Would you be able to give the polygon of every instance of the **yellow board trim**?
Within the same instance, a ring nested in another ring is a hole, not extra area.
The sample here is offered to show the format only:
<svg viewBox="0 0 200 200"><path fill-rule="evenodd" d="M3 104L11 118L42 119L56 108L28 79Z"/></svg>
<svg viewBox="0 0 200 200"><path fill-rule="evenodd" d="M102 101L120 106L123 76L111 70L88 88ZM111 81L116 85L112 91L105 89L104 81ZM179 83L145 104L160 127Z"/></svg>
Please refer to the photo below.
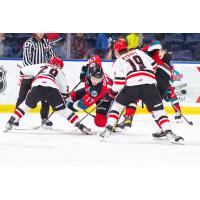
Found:
<svg viewBox="0 0 200 200"><path fill-rule="evenodd" d="M183 107L182 105L181 109L184 114L190 114L199 115L200 113L200 107L188 107L190 106L186 107L187 106ZM14 111L15 107L14 105L0 105L0 113L10 113ZM138 107L137 110L137 114L146 114L149 112L144 108ZM165 109L168 114L174 114L174 111L172 107L166 106ZM37 108L33 109L30 110L31 113L38 113L40 110L41 106L39 106L41 105L37 106ZM91 109L88 109L88 113L89 111ZM80 112L83 113L84 113L84 111Z"/></svg>

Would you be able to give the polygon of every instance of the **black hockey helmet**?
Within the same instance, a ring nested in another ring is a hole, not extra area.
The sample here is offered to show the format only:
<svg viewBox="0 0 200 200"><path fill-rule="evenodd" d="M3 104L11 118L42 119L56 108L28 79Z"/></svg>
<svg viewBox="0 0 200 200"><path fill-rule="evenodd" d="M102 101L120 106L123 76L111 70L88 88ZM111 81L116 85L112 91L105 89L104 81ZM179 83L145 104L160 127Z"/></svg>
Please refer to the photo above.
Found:
<svg viewBox="0 0 200 200"><path fill-rule="evenodd" d="M92 76L96 78L102 78L103 76L103 72L102 67L101 67L96 63L92 62L94 63L89 64L88 73L88 77L91 78Z"/></svg>

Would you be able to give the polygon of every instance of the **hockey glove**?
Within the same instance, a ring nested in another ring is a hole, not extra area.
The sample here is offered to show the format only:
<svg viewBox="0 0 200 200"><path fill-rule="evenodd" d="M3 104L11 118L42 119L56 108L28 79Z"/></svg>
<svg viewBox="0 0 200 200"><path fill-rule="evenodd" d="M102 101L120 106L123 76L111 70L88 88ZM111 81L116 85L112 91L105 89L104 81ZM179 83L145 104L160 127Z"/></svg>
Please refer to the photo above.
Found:
<svg viewBox="0 0 200 200"><path fill-rule="evenodd" d="M70 96L70 93L61 93L61 95L66 102L66 98L67 100Z"/></svg>
<svg viewBox="0 0 200 200"><path fill-rule="evenodd" d="M81 71L80 76L80 81L83 82L84 82L87 72L88 68L88 65L84 66L83 65Z"/></svg>
<svg viewBox="0 0 200 200"><path fill-rule="evenodd" d="M116 92L111 89L109 90L108 90L107 94L105 96L107 100L111 101L115 98L118 93L119 92Z"/></svg>

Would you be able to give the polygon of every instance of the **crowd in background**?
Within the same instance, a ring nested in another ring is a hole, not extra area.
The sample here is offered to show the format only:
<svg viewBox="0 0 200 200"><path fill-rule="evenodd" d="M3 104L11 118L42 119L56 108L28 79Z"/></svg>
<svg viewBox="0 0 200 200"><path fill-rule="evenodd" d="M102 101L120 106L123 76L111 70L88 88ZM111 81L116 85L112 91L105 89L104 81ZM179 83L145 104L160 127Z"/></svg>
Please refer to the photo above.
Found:
<svg viewBox="0 0 200 200"><path fill-rule="evenodd" d="M189 61L200 60L200 34L196 33L142 33L144 34L138 33L46 33L46 36L49 40L55 51L57 55L63 59L88 59L91 55L95 54L100 55L102 59L106 60L110 60L114 59L112 48L114 41L120 38L124 38L127 42L129 50L140 47L152 40L160 40L166 50L172 54L172 60ZM25 42L28 38L32 37L32 33L0 33L0 58L22 58L24 41Z"/></svg>

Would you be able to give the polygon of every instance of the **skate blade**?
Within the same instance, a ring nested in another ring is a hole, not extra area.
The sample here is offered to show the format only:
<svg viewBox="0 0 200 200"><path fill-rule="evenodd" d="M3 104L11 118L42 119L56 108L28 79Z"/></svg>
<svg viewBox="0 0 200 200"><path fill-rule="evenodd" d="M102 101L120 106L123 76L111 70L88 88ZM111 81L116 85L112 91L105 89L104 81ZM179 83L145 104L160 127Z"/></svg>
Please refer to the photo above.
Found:
<svg viewBox="0 0 200 200"><path fill-rule="evenodd" d="M180 139L178 142L174 141L170 141L172 144L185 145L185 143L183 139Z"/></svg>
<svg viewBox="0 0 200 200"><path fill-rule="evenodd" d="M88 135L94 135L94 133L92 132L82 132L83 134Z"/></svg>
<svg viewBox="0 0 200 200"><path fill-rule="evenodd" d="M101 136L100 133L98 136L101 142L106 142L110 135Z"/></svg>
<svg viewBox="0 0 200 200"><path fill-rule="evenodd" d="M159 138L157 137L153 137L154 140L163 141L167 141L168 140L167 137L163 137Z"/></svg>
<svg viewBox="0 0 200 200"><path fill-rule="evenodd" d="M121 132L123 129L124 131L124 129L117 127L114 129L114 132Z"/></svg>
<svg viewBox="0 0 200 200"><path fill-rule="evenodd" d="M42 126L42 129L47 130L52 130L52 126Z"/></svg>
<svg viewBox="0 0 200 200"><path fill-rule="evenodd" d="M175 120L175 122L179 124L180 122L180 124L183 123L183 120L179 121L180 120Z"/></svg>
<svg viewBox="0 0 200 200"><path fill-rule="evenodd" d="M109 137L101 137L100 135L100 142L107 142Z"/></svg>

